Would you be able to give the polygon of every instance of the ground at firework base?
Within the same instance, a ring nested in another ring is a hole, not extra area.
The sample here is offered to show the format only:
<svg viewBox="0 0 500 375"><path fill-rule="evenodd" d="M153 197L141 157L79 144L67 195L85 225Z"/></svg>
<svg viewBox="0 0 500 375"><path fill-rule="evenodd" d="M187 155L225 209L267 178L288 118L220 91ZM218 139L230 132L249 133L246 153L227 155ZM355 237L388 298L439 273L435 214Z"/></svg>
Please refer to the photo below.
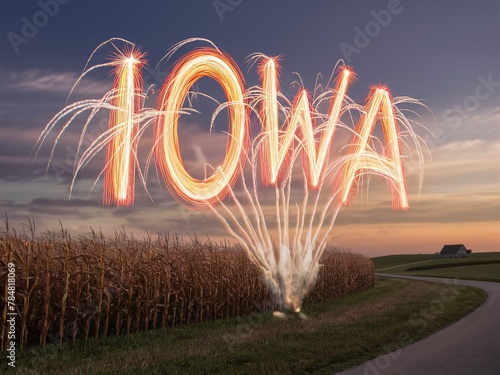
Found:
<svg viewBox="0 0 500 375"><path fill-rule="evenodd" d="M290 314L277 318L271 313L247 316L193 325L172 330L159 330L119 337L110 337L100 341L79 342L67 344L61 349L56 346L50 346L45 350L35 347L18 353L17 368L27 373L48 374L102 374L115 373L138 374L243 374L256 373L275 374L332 373L343 370L418 340L456 321L473 310L486 300L486 292L475 288L378 277L375 287L365 292L328 302L304 306L302 311L308 318L303 320L296 314Z"/></svg>

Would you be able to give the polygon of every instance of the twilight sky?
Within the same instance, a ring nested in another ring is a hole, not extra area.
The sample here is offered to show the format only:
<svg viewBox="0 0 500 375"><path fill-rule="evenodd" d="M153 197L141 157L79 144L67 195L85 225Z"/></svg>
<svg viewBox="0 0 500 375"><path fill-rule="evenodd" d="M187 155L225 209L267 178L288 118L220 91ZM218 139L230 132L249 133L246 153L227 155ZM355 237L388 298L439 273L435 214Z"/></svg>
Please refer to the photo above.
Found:
<svg viewBox="0 0 500 375"><path fill-rule="evenodd" d="M158 88L175 60L153 69L168 49L176 43L191 37L207 38L233 57L245 75L247 88L259 84L256 69L244 62L254 51L281 57L281 88L290 100L297 90L290 86L299 72L305 88L312 93L318 72L327 80L339 59L344 59L357 73L358 79L349 90L349 97L363 104L371 84L384 83L395 96L408 96L422 100L433 113L421 107L413 107L423 118L419 121L429 130L415 129L427 142L431 154L425 156L424 182L419 195L418 174L413 161L407 164L410 212L391 211L391 198L384 181L374 177L351 207L342 208L330 238L332 243L371 256L399 253L439 251L443 243L463 243L474 251L500 251L500 2L496 0L459 1L455 0L325 1L272 0L166 1L25 0L1 2L0 9L0 210L8 214L10 225L20 228L28 217L34 218L39 232L47 228L57 228L59 219L71 233L85 233L92 226L110 234L122 228L140 238L146 232L169 231L221 239L228 236L223 228L208 212L187 210L176 202L157 178L153 167L148 174L147 187L153 203L137 179L135 205L131 207L102 207L102 179L91 189L103 166L104 154L99 154L78 176L71 200L68 199L76 147L83 123L77 121L61 139L46 176L45 171L54 136L47 141L36 160L30 154L40 133L52 116L64 107L69 93L94 48L112 36L131 40L147 54L146 82ZM212 107L201 99L195 104L204 114L181 120L180 138L182 154L190 172L199 174L205 160L216 164L223 156L227 125L222 121L212 136L207 129ZM67 102L102 97L112 86L110 72L104 69L87 76ZM93 140L108 123L104 114L92 124L88 140ZM153 141L148 132L139 146L146 157ZM106 62L112 51L108 48L95 55L94 64ZM203 80L200 84L217 97L221 89ZM334 140L336 151L348 140L340 136Z"/></svg>

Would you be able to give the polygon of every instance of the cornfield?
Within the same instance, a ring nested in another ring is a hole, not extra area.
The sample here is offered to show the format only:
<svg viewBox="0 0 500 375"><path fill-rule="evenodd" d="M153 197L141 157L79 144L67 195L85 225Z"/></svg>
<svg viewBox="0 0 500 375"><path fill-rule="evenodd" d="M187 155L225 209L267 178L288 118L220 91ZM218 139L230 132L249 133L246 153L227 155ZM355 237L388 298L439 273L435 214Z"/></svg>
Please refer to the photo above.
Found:
<svg viewBox="0 0 500 375"><path fill-rule="evenodd" d="M62 343L69 340L97 338L159 328L164 328L229 317L277 308L272 302L255 266L248 261L244 252L223 243L218 244L207 240L203 242L192 236L188 242L176 235L164 234L139 240L124 233L115 233L115 237L105 237L100 231L73 237L63 229L36 235L32 229L19 233L9 228L8 223L0 235L0 302L1 350L6 350L7 334L7 263L15 264L15 302L17 311L16 338L21 349L33 344ZM365 257L331 249L324 254L317 284L307 298L306 302L326 300L370 288L374 285L374 271L372 262Z"/></svg>

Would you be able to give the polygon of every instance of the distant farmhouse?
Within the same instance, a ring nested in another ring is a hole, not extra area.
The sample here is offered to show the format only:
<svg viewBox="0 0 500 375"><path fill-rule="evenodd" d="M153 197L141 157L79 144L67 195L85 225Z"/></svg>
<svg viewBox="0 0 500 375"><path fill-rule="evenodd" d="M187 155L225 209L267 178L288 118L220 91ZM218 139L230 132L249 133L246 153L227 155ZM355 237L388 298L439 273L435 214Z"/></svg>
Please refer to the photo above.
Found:
<svg viewBox="0 0 500 375"><path fill-rule="evenodd" d="M440 257L445 258L456 258L467 257L467 254L471 252L471 250L467 250L467 248L462 244L454 244L452 245L444 245L442 249L439 253L437 253Z"/></svg>

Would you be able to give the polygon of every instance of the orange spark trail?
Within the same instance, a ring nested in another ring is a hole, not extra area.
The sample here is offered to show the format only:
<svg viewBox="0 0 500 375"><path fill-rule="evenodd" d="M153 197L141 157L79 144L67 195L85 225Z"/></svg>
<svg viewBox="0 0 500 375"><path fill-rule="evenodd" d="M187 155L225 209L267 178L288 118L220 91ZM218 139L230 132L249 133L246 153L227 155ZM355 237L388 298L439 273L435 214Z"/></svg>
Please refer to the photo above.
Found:
<svg viewBox="0 0 500 375"><path fill-rule="evenodd" d="M384 177L392 189L393 209L409 208L402 151L412 149L405 139L413 140L415 150L423 167L422 139L412 130L412 123L421 124L408 118L399 107L400 103L421 104L418 100L405 97L393 99L386 87L373 87L364 106L354 103L346 94L355 74L347 67L341 68L333 88L317 86L321 93L311 101L305 90L299 90L292 104L279 89L279 69L276 59L259 54L252 58L261 61L260 70L261 85L245 91L244 80L238 65L209 41L195 38L176 44L165 57L170 58L181 46L194 41L208 42L211 46L190 52L180 59L161 88L155 108L141 108L149 91L143 92L142 68L144 55L132 47L121 53L113 42L131 43L115 37L99 46L91 56L104 44L112 43L118 53L112 61L86 68L77 83L88 73L99 67L114 67L114 86L102 98L85 100L69 105L52 118L38 139L38 150L51 130L64 119L64 123L54 143L49 160L54 156L54 150L63 133L81 113L90 111L81 134L71 189L77 173L103 148L107 147L104 175L104 203L108 205L132 205L134 198L134 181L136 169L145 186L145 179L137 161L137 143L148 126L155 123L154 142L150 158L154 154L157 167L167 187L175 198L193 208L208 208L245 250L250 260L258 266L266 283L279 306L299 313L305 297L315 284L320 266L319 261L330 240L330 235L340 209L355 197L359 178L367 173ZM224 109L228 109L228 136L224 160L210 175L200 179L193 178L185 169L180 150L178 132L179 118L190 110L183 107L193 85L204 76L215 80L223 89L227 100L214 111L212 120ZM82 155L78 157L88 126L100 109L110 109L109 129L94 140ZM329 161L335 133L339 127L353 132L354 136L344 156ZM250 143L249 126L250 113L254 113L262 125L262 133ZM259 168L264 185L273 185L275 199L259 190L258 181ZM373 133L378 121L382 126L384 141L378 139ZM318 109L329 100L329 111L323 115ZM232 187L238 177L242 180L238 192ZM302 191L294 186L293 182L302 182ZM302 155L301 169L294 167ZM355 129L350 128L359 114ZM285 115L281 124L279 115Z"/></svg>
<svg viewBox="0 0 500 375"><path fill-rule="evenodd" d="M301 129L301 139L304 156L307 160L304 164L308 178L309 186L313 188L317 187L325 167L337 124L340 118L346 93L354 74L347 68L343 68L336 85L334 98L331 102L328 114L328 120L324 127L317 146L314 135L315 122L311 115L311 105L306 90L300 91L296 96L286 130L281 130L278 118L278 103L277 96L278 88L277 67L274 59L270 58L263 65L261 76L263 96L262 105L262 125L264 134L261 151L261 159L264 184L273 185L280 179L280 173L285 169L284 164L292 149L297 130Z"/></svg>
<svg viewBox="0 0 500 375"><path fill-rule="evenodd" d="M135 164L137 148L136 136L139 124L136 118L141 109L143 83L141 68L145 62L141 59L144 55L132 49L129 53L120 54L116 58L115 77L113 89L117 92L111 103L115 107L111 111L109 121L109 131L114 135L107 146L104 179L104 187L103 200L106 205L128 206L133 204L134 200L135 176Z"/></svg>
<svg viewBox="0 0 500 375"><path fill-rule="evenodd" d="M224 198L240 173L240 164L244 162L244 154L249 140L247 116L244 100L244 82L243 77L237 65L229 56L214 48L202 48L186 54L178 63L163 86L159 99L158 108L160 112L155 129L155 151L157 166L168 188L175 197L189 204L194 208L206 208L207 204L213 204ZM202 77L208 77L213 79L222 87L228 103L229 121L229 136L226 148L225 158L221 165L217 166L211 176L200 179L193 178L186 170L181 157L177 130L181 108L188 93L193 84Z"/></svg>
<svg viewBox="0 0 500 375"><path fill-rule="evenodd" d="M400 144L398 123L394 114L393 101L389 92L385 87L372 88L364 113L356 124L356 131L347 154L349 155L348 159L341 169L337 177L337 205L348 205L355 195L358 180L361 173L371 173L385 177L391 184L393 209L405 210L409 209L407 190ZM379 154L370 147L370 138L378 119L380 119L386 144L384 155Z"/></svg>

